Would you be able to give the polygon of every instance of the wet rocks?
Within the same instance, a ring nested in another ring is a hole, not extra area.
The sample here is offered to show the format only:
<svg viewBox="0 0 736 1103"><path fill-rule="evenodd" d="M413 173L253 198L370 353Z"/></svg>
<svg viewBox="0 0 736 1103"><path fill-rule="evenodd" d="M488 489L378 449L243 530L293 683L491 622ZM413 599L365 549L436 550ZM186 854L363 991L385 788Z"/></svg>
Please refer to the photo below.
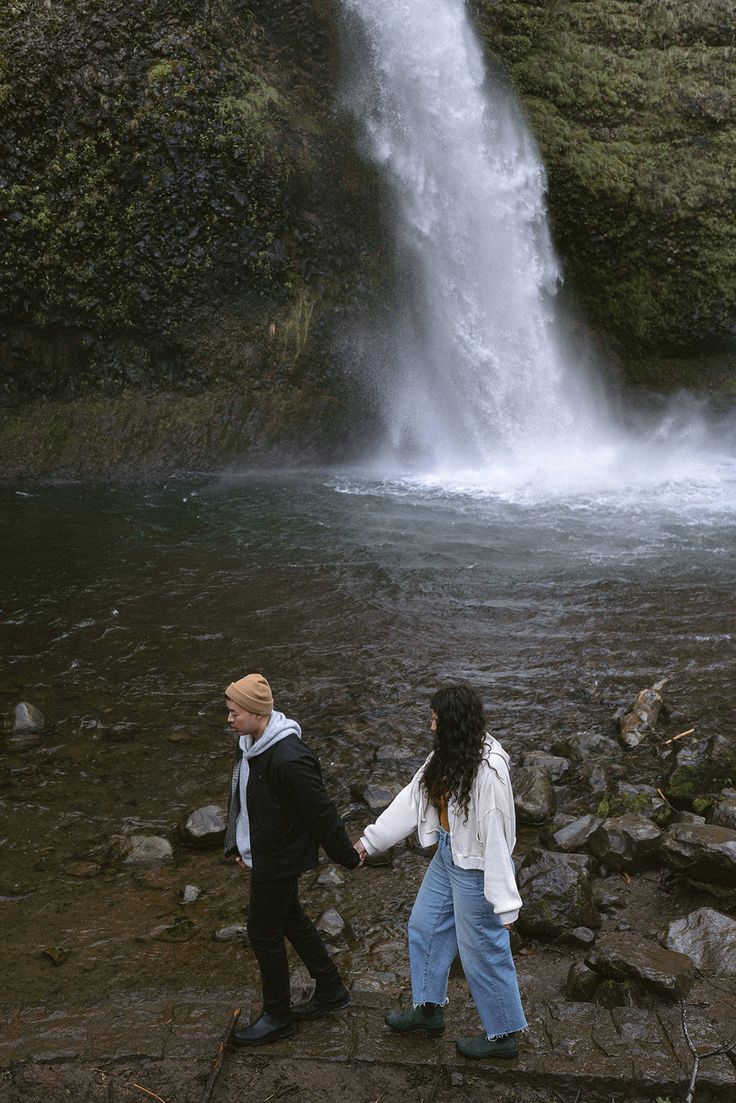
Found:
<svg viewBox="0 0 736 1103"><path fill-rule="evenodd" d="M203 848L214 848L220 846L224 840L226 828L226 813L222 807L216 804L211 804L199 808L188 814L181 823L181 834L188 844Z"/></svg>
<svg viewBox="0 0 736 1103"><path fill-rule="evenodd" d="M524 766L516 770L513 778L514 802L517 819L520 823L538 825L542 824L552 816L556 809L556 795L550 776L543 768L536 766Z"/></svg>
<svg viewBox="0 0 736 1103"><path fill-rule="evenodd" d="M156 864L168 861L173 858L173 849L168 840L160 836L138 835L112 837L111 841L110 858L114 861L120 862L126 865L145 864Z"/></svg>
<svg viewBox="0 0 736 1103"><path fill-rule="evenodd" d="M527 751L522 755L521 762L522 767L537 767L545 772L553 782L562 781L570 771L571 767L570 761L566 757L554 755L548 751Z"/></svg>
<svg viewBox="0 0 736 1103"><path fill-rule="evenodd" d="M661 940L666 948L689 956L699 970L718 976L736 976L736 920L710 908L702 907L683 918L671 922Z"/></svg>
<svg viewBox="0 0 736 1103"><path fill-rule="evenodd" d="M199 886L191 884L186 884L182 892L181 904L188 905L196 902L202 894L202 890Z"/></svg>
<svg viewBox="0 0 736 1103"><path fill-rule="evenodd" d="M42 731L46 723L43 713L35 706L28 702L20 702L11 713L10 720L10 729L13 735L24 735Z"/></svg>
<svg viewBox="0 0 736 1103"><path fill-rule="evenodd" d="M569 998L577 1002L592 1002L595 991L600 982L600 978L596 972L593 972L583 961L573 962L568 974L566 984L566 991Z"/></svg>
<svg viewBox="0 0 736 1103"><path fill-rule="evenodd" d="M370 812L375 816L380 815L392 802L403 787L400 783L390 780L372 778L366 785L351 785L351 795L368 806Z"/></svg>
<svg viewBox="0 0 736 1103"><path fill-rule="evenodd" d="M593 758L611 758L620 753L617 743L612 739L602 733L594 731L587 731L570 734L552 745L552 753L566 758L574 762L584 761Z"/></svg>
<svg viewBox="0 0 736 1103"><path fill-rule="evenodd" d="M676 824L668 830L664 839L662 851L665 860L672 869L697 882L717 882L720 886L736 887L736 831L715 825L687 824Z"/></svg>
<svg viewBox="0 0 736 1103"><path fill-rule="evenodd" d="M348 933L346 922L335 908L327 908L320 916L315 925L328 941L333 941L338 939Z"/></svg>
<svg viewBox="0 0 736 1103"><path fill-rule="evenodd" d="M591 878L594 868L593 860L588 855L552 853L534 849L527 854L520 871L518 881L523 903L518 922L521 932L541 939L563 937L578 927L599 928L600 917L593 898Z"/></svg>
<svg viewBox="0 0 736 1103"><path fill-rule="evenodd" d="M197 926L192 920L186 917L177 917L172 923L160 925L153 929L148 936L150 940L171 943L177 943L189 941L197 932Z"/></svg>
<svg viewBox="0 0 736 1103"><path fill-rule="evenodd" d="M559 850L570 853L579 853L587 849L587 845L591 836L603 822L601 818L592 814L588 814L564 826L552 835L552 843Z"/></svg>
<svg viewBox="0 0 736 1103"><path fill-rule="evenodd" d="M345 875L335 866L330 866L321 871L317 879L317 884L324 886L336 887L345 883Z"/></svg>
<svg viewBox="0 0 736 1103"><path fill-rule="evenodd" d="M619 871L641 869L657 865L660 859L660 848L662 833L657 826L645 817L634 813L628 813L622 816L606 820L593 831L588 841L588 848L607 868Z"/></svg>
<svg viewBox="0 0 736 1103"><path fill-rule="evenodd" d="M245 924L230 924L218 929L213 935L213 939L218 942L239 941L245 940L247 936L247 928Z"/></svg>
<svg viewBox="0 0 736 1103"><path fill-rule="evenodd" d="M731 797L719 800L710 811L709 815L709 819L712 824L728 828L732 830L736 830L736 797Z"/></svg>
<svg viewBox="0 0 736 1103"><path fill-rule="evenodd" d="M723 788L730 785L736 776L736 745L733 740L717 735L708 740L687 741L689 745L678 750L675 766L668 778L665 787L669 798L677 804L699 812L720 801Z"/></svg>
<svg viewBox="0 0 736 1103"><path fill-rule="evenodd" d="M632 984L634 988L642 989L672 1000L681 999L687 996L695 980L695 970L693 961L689 956L626 935L614 933L602 936L595 948L586 955L585 963L602 980Z"/></svg>
<svg viewBox="0 0 736 1103"><path fill-rule="evenodd" d="M618 738L622 746L629 748L637 747L649 736L653 733L663 704L663 691L668 679L664 678L657 682L651 687L640 691L635 700L631 710L620 719L619 724Z"/></svg>

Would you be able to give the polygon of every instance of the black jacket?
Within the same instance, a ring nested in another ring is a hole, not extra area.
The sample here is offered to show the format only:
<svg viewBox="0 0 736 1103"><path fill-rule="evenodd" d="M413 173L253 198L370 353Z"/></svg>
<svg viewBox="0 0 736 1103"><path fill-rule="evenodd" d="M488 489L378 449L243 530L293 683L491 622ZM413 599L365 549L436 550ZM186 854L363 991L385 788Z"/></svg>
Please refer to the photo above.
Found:
<svg viewBox="0 0 736 1103"><path fill-rule="evenodd" d="M250 758L246 797L250 829L253 878L267 880L296 875L317 866L319 844L331 859L348 868L359 865L359 858L346 832L335 805L325 790L318 759L296 734L290 734L259 755ZM237 855L236 826L240 805L239 777L242 751L238 744L232 774L225 847L225 855Z"/></svg>

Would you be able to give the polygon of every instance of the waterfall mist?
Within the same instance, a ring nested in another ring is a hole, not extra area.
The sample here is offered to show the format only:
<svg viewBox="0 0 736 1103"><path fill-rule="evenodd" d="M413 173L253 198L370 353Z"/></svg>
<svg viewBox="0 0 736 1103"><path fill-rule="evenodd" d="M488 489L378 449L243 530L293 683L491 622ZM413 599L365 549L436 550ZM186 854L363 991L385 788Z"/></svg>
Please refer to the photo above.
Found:
<svg viewBox="0 0 736 1103"><path fill-rule="evenodd" d="M605 383L589 347L573 336L559 301L560 268L552 245L545 206L545 172L533 138L504 76L489 70L462 0L342 0L346 65L343 101L357 121L363 155L379 167L384 181L395 261L395 284L387 316L355 341L351 359L377 392L385 423L385 464L450 483L496 486L527 481L545 482L565 491L583 484L669 480L703 448L707 436L698 413L684 435L641 424L634 433Z"/></svg>

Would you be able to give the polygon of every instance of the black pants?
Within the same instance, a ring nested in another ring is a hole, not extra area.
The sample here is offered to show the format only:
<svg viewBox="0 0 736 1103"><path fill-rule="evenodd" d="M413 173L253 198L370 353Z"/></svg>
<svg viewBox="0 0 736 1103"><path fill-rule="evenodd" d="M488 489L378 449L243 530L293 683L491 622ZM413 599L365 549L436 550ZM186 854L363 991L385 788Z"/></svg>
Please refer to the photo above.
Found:
<svg viewBox="0 0 736 1103"><path fill-rule="evenodd" d="M261 972L264 1011L280 1016L288 1013L290 1002L289 968L284 938L288 939L312 976L320 986L330 984L339 980L339 972L329 955L321 936L312 922L304 912L298 900L298 876L268 881L251 881L248 921L248 936Z"/></svg>

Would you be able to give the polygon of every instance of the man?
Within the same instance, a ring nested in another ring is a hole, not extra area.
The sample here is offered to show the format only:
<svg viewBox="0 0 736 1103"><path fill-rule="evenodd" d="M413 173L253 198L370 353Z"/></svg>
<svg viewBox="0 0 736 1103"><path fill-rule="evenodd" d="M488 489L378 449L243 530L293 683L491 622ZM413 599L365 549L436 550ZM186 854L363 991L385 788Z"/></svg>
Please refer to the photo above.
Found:
<svg viewBox="0 0 736 1103"><path fill-rule="evenodd" d="M242 867L251 869L248 936L259 965L262 980L263 1010L253 1023L232 1033L237 1045L259 1045L290 1036L295 1031L293 1020L317 1018L348 1006L351 999L317 929L304 912L298 900L298 875L317 866L320 843L331 859L350 869L361 863L334 805L324 789L319 762L315 754L302 742L300 725L274 709L270 686L261 674L250 674L226 687L229 727L239 736L232 776L225 849ZM306 1002L290 1007L290 982L285 937L289 940L315 981L315 992Z"/></svg>

